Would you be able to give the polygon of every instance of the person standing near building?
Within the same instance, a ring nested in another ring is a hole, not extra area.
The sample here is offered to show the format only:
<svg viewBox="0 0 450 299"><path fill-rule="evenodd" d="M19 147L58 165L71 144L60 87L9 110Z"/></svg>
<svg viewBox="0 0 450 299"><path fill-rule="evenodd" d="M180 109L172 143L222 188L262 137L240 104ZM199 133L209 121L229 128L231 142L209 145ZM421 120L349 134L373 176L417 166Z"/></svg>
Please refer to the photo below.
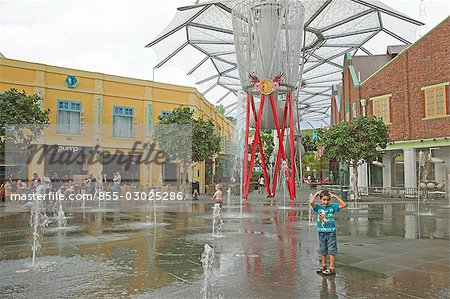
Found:
<svg viewBox="0 0 450 299"><path fill-rule="evenodd" d="M21 180L19 179L16 184L17 189L16 190L18 194L25 194L27 190L27 184ZM15 192L14 189L13 192Z"/></svg>
<svg viewBox="0 0 450 299"><path fill-rule="evenodd" d="M5 202L8 202L10 200L12 189L12 185L13 185L11 181L12 180L7 180L4 185L5 191Z"/></svg>
<svg viewBox="0 0 450 299"><path fill-rule="evenodd" d="M318 190L310 199L310 205L316 213L317 225L317 229L319 236L319 243L321 258L321 266L317 269L317 273L321 273L325 275L331 275L335 274L335 257L337 254L337 242L336 235L335 214L341 209L346 207L346 203L338 196L325 190ZM320 204L316 204L316 197L320 196ZM331 204L331 198L334 198L339 202ZM327 269L327 259L330 255L330 265Z"/></svg>
<svg viewBox="0 0 450 299"><path fill-rule="evenodd" d="M35 173L34 172L33 177L30 188L31 192L35 192L36 188L40 185L40 181L39 177L37 173Z"/></svg>
<svg viewBox="0 0 450 299"><path fill-rule="evenodd" d="M49 174L44 174L43 178L42 179L43 183L45 187L45 194L49 194L50 191L52 186L52 182L49 176L47 175Z"/></svg>
<svg viewBox="0 0 450 299"><path fill-rule="evenodd" d="M5 183L1 184L0 187L0 200L2 201L6 201L6 186L7 182L5 180Z"/></svg>
<svg viewBox="0 0 450 299"><path fill-rule="evenodd" d="M261 175L258 181L259 187L259 193L264 194L264 185L265 187L264 177Z"/></svg>
<svg viewBox="0 0 450 299"><path fill-rule="evenodd" d="M92 192L92 174L89 175L89 176L84 179L85 191L87 194L91 194Z"/></svg>
<svg viewBox="0 0 450 299"><path fill-rule="evenodd" d="M37 185L35 191L35 195L39 197L35 197L35 199L40 200L45 200L45 197L46 187L42 179L37 179Z"/></svg>
<svg viewBox="0 0 450 299"><path fill-rule="evenodd" d="M199 189L199 185L198 181L194 180L192 183L193 192L192 193L193 200L198 200L199 192L198 187Z"/></svg>
<svg viewBox="0 0 450 299"><path fill-rule="evenodd" d="M58 177L56 173L54 173L51 178L51 191L52 189L54 193L55 192L58 191L61 187L61 183L59 178Z"/></svg>
<svg viewBox="0 0 450 299"><path fill-rule="evenodd" d="M121 176L119 172L115 172L117 173L114 173L113 181L114 185L114 192L120 192L120 190Z"/></svg>

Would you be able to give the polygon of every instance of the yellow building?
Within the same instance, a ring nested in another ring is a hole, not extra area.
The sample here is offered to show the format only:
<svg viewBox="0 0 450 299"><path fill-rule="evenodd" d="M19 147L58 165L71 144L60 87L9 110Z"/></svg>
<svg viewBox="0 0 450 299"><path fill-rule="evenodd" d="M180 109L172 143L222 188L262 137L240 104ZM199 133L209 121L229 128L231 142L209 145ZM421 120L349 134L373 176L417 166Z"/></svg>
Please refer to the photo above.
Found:
<svg viewBox="0 0 450 299"><path fill-rule="evenodd" d="M213 104L209 103L195 88L180 86L78 70L8 59L0 57L0 93L13 88L31 94L37 93L43 98L42 107L50 109L50 128L46 130L43 139L45 144L58 145L60 151L68 150L89 151L98 146L104 151L116 152L118 150L129 153L135 141L143 141L151 140L152 130L160 115L166 114L181 106L191 107L195 112L195 116L212 120L216 127L216 131L221 137L224 144L232 139L234 128L231 122L218 112ZM171 175L180 178L180 170L164 162L164 165L150 165L141 164L122 174L122 178L138 181L142 185L158 186ZM59 169L64 174L83 176L104 171L110 178L113 170L98 164L89 164L84 162L79 167L75 166L70 169ZM198 163L189 174L189 181L198 180L202 191L206 184L210 183L213 170L210 163L208 167L203 163ZM34 159L27 169L30 177L34 172L41 176L45 171L51 175L59 170L53 169L46 163L37 163ZM138 153L145 154L142 146Z"/></svg>

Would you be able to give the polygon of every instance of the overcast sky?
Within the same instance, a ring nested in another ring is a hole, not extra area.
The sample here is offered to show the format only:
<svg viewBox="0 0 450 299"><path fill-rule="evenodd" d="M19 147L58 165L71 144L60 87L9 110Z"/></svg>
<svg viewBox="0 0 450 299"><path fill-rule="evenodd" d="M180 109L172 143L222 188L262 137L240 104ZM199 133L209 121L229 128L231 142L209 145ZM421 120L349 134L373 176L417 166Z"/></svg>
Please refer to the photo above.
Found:
<svg viewBox="0 0 450 299"><path fill-rule="evenodd" d="M175 14L177 7L191 4L195 2L191 0L103 1L8 1L0 0L0 52L8 58L123 76L143 79L152 80L152 69L156 62L156 55L152 49L144 48L170 21ZM425 0L428 29L432 28L450 14L450 0ZM185 76L183 71L173 68L163 68L155 72L155 80L184 85L194 85L195 78ZM420 0L383 0L384 3L399 11L416 19L420 19L419 10Z"/></svg>

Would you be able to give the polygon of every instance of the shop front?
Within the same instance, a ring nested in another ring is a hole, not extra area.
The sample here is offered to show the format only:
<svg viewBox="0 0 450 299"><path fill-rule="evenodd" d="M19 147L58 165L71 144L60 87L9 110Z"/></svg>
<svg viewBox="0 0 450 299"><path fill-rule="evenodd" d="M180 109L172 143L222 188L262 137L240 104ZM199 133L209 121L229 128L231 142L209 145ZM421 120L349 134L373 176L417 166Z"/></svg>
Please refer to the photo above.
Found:
<svg viewBox="0 0 450 299"><path fill-rule="evenodd" d="M73 146L57 145L44 145L44 149L43 153L45 156L44 172L55 178L66 178L74 180L76 178L83 177L88 175L89 166L88 164L89 158L92 153L93 149L92 147Z"/></svg>

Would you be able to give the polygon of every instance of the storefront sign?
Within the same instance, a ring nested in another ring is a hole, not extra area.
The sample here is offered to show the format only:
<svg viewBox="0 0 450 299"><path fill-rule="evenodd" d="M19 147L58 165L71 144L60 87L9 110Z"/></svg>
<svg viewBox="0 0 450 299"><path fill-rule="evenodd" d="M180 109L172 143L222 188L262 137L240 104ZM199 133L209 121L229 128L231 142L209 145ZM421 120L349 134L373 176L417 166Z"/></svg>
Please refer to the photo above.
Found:
<svg viewBox="0 0 450 299"><path fill-rule="evenodd" d="M71 146L58 146L57 152L62 152L66 151L73 152L77 152L81 150L82 148L83 147Z"/></svg>

